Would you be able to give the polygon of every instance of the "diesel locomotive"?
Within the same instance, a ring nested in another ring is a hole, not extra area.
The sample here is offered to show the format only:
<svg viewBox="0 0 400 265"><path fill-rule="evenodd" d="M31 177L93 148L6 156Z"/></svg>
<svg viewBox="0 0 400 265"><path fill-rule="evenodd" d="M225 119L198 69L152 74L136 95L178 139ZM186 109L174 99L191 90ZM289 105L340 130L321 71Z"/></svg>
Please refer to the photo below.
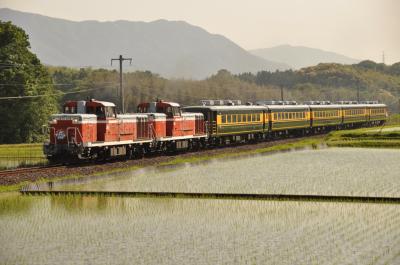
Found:
<svg viewBox="0 0 400 265"><path fill-rule="evenodd" d="M327 102L310 102L300 105L293 103L259 101L254 104L241 105L230 101L226 104L213 104L213 101L202 101L202 105L182 107L177 103L159 100L155 102L146 102L138 105L137 113L125 114L118 114L114 103L91 99L87 101L67 101L63 107L63 113L52 115L48 125L49 139L44 145L44 152L47 158L52 161L71 159L105 159L111 157L124 157L131 158L140 157L147 153L158 152L173 152L179 150L195 150L201 148L229 144L237 142L259 141L292 135L305 135L329 130L378 125L383 124L388 118L387 105L374 102L338 102L341 104L331 104Z"/></svg>

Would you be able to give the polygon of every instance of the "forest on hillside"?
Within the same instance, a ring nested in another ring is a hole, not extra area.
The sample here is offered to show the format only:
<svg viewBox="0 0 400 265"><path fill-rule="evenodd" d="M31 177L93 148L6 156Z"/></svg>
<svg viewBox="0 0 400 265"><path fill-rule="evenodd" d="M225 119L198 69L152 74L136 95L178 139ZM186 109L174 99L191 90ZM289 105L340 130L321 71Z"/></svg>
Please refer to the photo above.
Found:
<svg viewBox="0 0 400 265"><path fill-rule="evenodd" d="M152 101L159 99L174 101L186 105L198 104L200 99L239 99L243 102L252 102L258 100L280 100L282 87L285 100L307 101L312 100L328 100L333 102L341 100L357 100L357 89L361 100L377 100L387 104L392 112L397 112L399 107L400 87L400 62L391 66L375 63L371 61L364 61L358 64L351 65L329 64L322 64L312 67L304 68L298 71L280 71L272 72L262 71L255 74L249 73L234 75L224 69L204 80L167 79L148 71L140 71L128 73L124 73L123 78L125 93L125 108L129 111L135 111L137 104L143 101ZM94 69L87 68L78 69L54 67L48 67L50 76L55 84L60 84L57 88L65 93L85 90L86 92L65 95L61 100L89 98L112 101L118 104L119 74L116 70Z"/></svg>

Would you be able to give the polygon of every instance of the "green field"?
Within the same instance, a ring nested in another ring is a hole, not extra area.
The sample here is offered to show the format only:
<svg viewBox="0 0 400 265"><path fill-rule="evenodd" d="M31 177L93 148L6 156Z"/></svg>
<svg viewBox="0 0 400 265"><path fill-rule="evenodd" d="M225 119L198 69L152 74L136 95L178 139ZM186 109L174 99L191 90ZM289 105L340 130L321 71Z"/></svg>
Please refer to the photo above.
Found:
<svg viewBox="0 0 400 265"><path fill-rule="evenodd" d="M329 134L326 140L327 146L346 147L371 147L394 148L400 148L400 125L390 125L390 126L367 128L365 128L354 130L336 131Z"/></svg>
<svg viewBox="0 0 400 265"><path fill-rule="evenodd" d="M35 143L33 144L14 144L0 145L0 158L44 158L43 150L42 148L43 144L41 143Z"/></svg>
<svg viewBox="0 0 400 265"><path fill-rule="evenodd" d="M394 114L390 115L390 116L387 122L386 121L386 125L400 125L400 114Z"/></svg>

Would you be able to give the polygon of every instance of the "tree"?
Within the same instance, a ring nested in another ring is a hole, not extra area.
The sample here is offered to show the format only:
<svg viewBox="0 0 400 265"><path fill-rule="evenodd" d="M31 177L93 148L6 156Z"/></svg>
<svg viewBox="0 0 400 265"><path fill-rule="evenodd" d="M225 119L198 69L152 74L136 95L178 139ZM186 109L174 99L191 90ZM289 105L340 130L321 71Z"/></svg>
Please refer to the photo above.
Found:
<svg viewBox="0 0 400 265"><path fill-rule="evenodd" d="M57 99L54 95L55 91L50 77L47 71L36 56L29 50L30 46L26 33L20 28L15 26L9 22L0 21L0 97L22 97L17 99L5 99L0 100L0 143L12 143L35 142L43 140L42 125L46 124L48 119L49 115L57 110ZM36 96L41 96L28 98L23 96Z"/></svg>

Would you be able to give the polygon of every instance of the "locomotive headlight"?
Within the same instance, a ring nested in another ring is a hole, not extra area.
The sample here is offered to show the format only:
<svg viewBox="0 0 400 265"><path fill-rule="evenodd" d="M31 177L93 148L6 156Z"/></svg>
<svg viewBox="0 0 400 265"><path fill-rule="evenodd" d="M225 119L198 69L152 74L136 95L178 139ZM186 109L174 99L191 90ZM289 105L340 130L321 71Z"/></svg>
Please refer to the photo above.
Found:
<svg viewBox="0 0 400 265"><path fill-rule="evenodd" d="M59 140L63 140L66 136L65 132L62 130L58 131L56 134L56 138Z"/></svg>

